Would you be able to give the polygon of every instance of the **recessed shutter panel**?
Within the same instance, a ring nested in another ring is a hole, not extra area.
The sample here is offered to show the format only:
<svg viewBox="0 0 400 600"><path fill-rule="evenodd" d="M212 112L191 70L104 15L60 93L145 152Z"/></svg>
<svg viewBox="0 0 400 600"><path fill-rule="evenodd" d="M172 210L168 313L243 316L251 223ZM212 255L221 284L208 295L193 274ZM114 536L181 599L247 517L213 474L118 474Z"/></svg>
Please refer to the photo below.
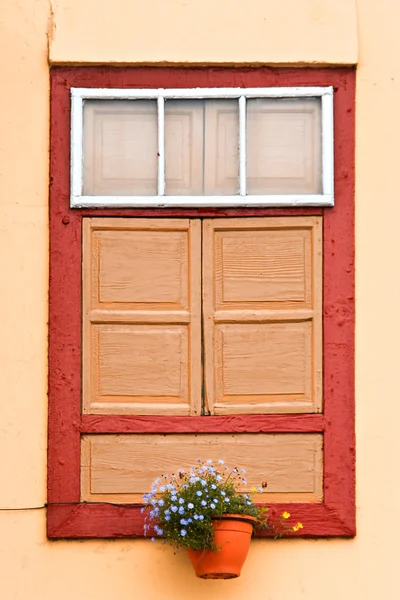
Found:
<svg viewBox="0 0 400 600"><path fill-rule="evenodd" d="M201 409L201 352L200 329L201 294L200 263L200 221L181 219L94 219L84 220L83 265L83 411L87 413L140 414L198 414Z"/></svg>
<svg viewBox="0 0 400 600"><path fill-rule="evenodd" d="M322 401L322 222L320 217L255 219L212 219L204 221L203 242L203 294L205 374L206 404L211 414L282 413L317 412L321 410Z"/></svg>

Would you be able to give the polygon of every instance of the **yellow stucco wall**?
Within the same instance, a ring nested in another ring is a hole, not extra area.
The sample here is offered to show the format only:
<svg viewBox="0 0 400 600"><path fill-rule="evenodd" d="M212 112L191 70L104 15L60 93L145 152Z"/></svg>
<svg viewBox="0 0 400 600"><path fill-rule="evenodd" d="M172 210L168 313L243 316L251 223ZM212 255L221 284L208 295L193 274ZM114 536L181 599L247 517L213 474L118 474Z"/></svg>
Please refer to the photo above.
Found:
<svg viewBox="0 0 400 600"><path fill-rule="evenodd" d="M48 41L53 62L188 62L266 62L354 63L359 55L357 82L357 312L356 345L358 537L354 540L284 541L254 541L242 578L228 582L195 580L185 555L174 555L170 549L143 541L48 542L45 537L45 510L0 511L0 596L2 600L132 599L151 600L215 599L228 592L232 600L255 598L274 600L335 600L339 597L351 600L399 599L395 576L398 561L397 540L400 530L397 508L400 498L400 484L397 473L399 405L397 384L400 329L398 310L400 292L398 216L400 212L398 192L400 77L398 73L400 4L395 0L358 0L357 14L353 0L297 0L232 2L176 0L155 3L131 1L61 0L51 5L48 0L3 0L0 4L0 362L0 508L40 507L45 500L47 389L46 377L48 244L47 229L48 149Z"/></svg>

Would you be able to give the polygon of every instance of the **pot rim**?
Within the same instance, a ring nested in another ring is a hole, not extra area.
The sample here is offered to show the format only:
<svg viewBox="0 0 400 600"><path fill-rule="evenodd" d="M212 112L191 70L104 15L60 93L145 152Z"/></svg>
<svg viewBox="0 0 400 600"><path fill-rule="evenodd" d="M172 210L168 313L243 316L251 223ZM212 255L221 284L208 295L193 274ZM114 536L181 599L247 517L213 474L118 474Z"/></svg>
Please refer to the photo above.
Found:
<svg viewBox="0 0 400 600"><path fill-rule="evenodd" d="M251 515L239 514L234 514L226 513L222 515L217 517L212 517L213 522L214 521L226 520L239 521L249 523L253 525L255 525L257 518Z"/></svg>

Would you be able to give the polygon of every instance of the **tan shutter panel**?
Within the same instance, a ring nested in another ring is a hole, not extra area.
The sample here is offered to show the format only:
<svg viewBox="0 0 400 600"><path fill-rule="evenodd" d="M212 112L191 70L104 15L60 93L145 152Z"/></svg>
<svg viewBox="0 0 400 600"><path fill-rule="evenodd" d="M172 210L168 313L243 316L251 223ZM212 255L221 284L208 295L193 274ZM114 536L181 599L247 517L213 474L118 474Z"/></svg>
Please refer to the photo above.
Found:
<svg viewBox="0 0 400 600"><path fill-rule="evenodd" d="M200 222L183 219L112 219L94 218L84 220L83 261L83 411L87 413L140 414L199 414L201 410L201 342L200 338L201 284L201 237Z"/></svg>
<svg viewBox="0 0 400 600"><path fill-rule="evenodd" d="M285 217L279 218L205 220L203 227L203 290L206 405L212 414L274 413L318 412L322 409L322 219L318 217Z"/></svg>
<svg viewBox="0 0 400 600"><path fill-rule="evenodd" d="M231 468L240 460L240 466L245 467L247 484L242 488L249 493L253 487L259 487L264 481L268 484L263 494L256 494L255 501L288 502L292 501L309 502L322 501L322 434L227 434L201 434L197 435L167 434L86 435L82 437L81 458L81 496L83 501L106 502L142 502L142 494L149 491L154 480L161 474L190 468L199 457L216 461L222 457Z"/></svg>

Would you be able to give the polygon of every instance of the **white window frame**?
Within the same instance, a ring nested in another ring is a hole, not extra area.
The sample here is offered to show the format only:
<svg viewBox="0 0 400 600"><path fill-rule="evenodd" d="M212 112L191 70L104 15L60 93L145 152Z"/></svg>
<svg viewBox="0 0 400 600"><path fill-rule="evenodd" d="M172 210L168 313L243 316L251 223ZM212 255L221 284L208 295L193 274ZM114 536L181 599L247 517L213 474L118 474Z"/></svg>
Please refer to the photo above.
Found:
<svg viewBox="0 0 400 600"><path fill-rule="evenodd" d="M70 204L72 208L111 207L236 207L330 206L334 206L334 145L333 122L333 87L275 87L273 88L205 88L183 89L131 89L71 88L71 189ZM246 100L250 98L304 98L307 97L321 97L322 113L322 194L286 194L246 195ZM235 195L213 196L165 196L164 116L164 99L207 99L209 98L236 98L239 102L239 193ZM156 99L158 104L158 196L83 196L83 104L86 99L128 100L133 99Z"/></svg>

